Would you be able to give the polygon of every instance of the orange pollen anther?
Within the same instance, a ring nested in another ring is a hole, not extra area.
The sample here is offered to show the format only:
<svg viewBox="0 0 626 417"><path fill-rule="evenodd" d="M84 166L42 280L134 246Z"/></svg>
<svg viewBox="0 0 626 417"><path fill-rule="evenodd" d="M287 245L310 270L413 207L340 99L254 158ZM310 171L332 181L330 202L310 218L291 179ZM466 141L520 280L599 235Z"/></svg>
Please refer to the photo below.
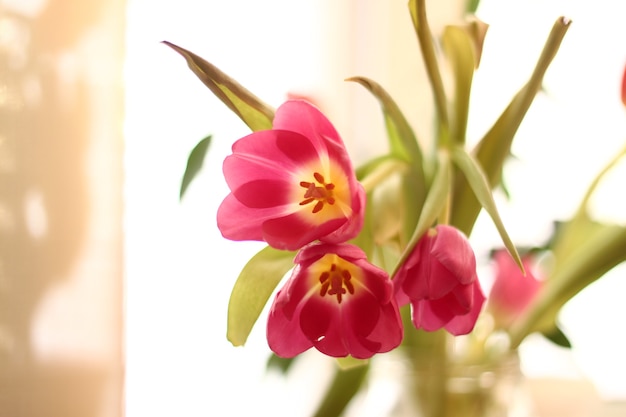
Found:
<svg viewBox="0 0 626 417"><path fill-rule="evenodd" d="M333 190L336 186L332 183L326 183L324 178L320 173L316 172L314 174L315 182L300 181L300 186L306 189L304 195L304 199L298 204L304 205L315 202L312 213L316 213L322 210L325 204L331 205L335 203L335 199L333 195Z"/></svg>
<svg viewBox="0 0 626 417"><path fill-rule="evenodd" d="M329 271L326 271L321 274L319 280L322 285L320 291L320 296L331 295L335 295L339 304L342 302L343 295L347 293L354 294L354 287L351 281L352 276L348 270L338 268L336 264L333 263Z"/></svg>

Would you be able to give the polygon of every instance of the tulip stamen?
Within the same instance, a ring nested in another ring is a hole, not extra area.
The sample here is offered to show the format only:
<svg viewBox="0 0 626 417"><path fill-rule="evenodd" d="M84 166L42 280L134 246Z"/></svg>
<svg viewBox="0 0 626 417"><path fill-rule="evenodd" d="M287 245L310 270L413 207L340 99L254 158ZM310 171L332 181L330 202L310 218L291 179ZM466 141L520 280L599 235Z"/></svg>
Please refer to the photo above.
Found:
<svg viewBox="0 0 626 417"><path fill-rule="evenodd" d="M319 280L322 285L320 291L320 296L331 295L336 296L338 304L341 304L344 294L354 294L354 287L351 281L352 276L348 270L339 268L333 263L328 271L323 272L320 276Z"/></svg>
<svg viewBox="0 0 626 417"><path fill-rule="evenodd" d="M299 183L301 187L305 188L304 199L298 204L305 205L316 202L312 210L312 213L318 213L323 209L325 204L333 205L335 203L335 199L333 193L335 186L333 183L326 183L324 176L317 172L313 174L315 180L313 182L303 181Z"/></svg>

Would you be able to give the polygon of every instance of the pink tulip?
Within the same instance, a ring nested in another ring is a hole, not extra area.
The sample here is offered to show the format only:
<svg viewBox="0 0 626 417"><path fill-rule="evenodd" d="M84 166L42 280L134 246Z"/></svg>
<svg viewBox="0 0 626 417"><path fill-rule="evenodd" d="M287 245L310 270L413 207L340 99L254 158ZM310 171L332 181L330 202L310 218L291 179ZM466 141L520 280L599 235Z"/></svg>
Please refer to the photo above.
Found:
<svg viewBox="0 0 626 417"><path fill-rule="evenodd" d="M390 351L402 343L403 329L397 304L393 295L393 286L386 272L368 262L364 252L355 245L315 243L302 249L295 258L296 267L284 287L278 292L270 309L267 327L267 337L270 348L280 357L293 357L312 347L327 355L334 357L343 357L350 355L356 358L368 358L377 353Z"/></svg>
<svg viewBox="0 0 626 417"><path fill-rule="evenodd" d="M503 326L507 326L518 316L524 311L537 294L541 286L541 282L536 279L532 272L534 265L534 258L530 255L522 256L522 263L527 275L523 275L516 263L506 250L499 250L494 255L496 271L495 279L489 295L489 307L498 323Z"/></svg>
<svg viewBox="0 0 626 417"><path fill-rule="evenodd" d="M621 99L624 106L626 106L626 65L624 68L624 72L622 77L621 90Z"/></svg>
<svg viewBox="0 0 626 417"><path fill-rule="evenodd" d="M223 236L232 240L252 240L265 241L276 249L296 250L311 242L318 240L329 243L339 243L354 238L362 227L366 193L357 181L346 148L333 126L319 110L307 102L299 100L289 100L277 109L272 130L255 132L235 142L232 148L233 153L225 159L223 169L227 183L231 191L218 209L217 224Z"/></svg>
<svg viewBox="0 0 626 417"><path fill-rule="evenodd" d="M467 334L473 329L485 299L477 277L475 255L466 237L455 228L445 225L439 225L429 230L420 240L407 259L397 272L394 282L399 305L411 304L412 320L415 328L433 331L444 328L453 335Z"/></svg>

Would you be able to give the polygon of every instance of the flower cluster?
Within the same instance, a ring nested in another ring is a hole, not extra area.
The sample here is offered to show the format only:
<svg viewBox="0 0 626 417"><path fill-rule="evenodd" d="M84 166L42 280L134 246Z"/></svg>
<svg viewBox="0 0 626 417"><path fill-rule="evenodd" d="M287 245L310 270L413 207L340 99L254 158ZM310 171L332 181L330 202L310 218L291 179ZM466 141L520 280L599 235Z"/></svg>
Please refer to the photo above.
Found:
<svg viewBox="0 0 626 417"><path fill-rule="evenodd" d="M558 324L559 311L569 299L626 259L626 227L590 218L588 203L601 178L626 155L625 146L594 179L572 218L558 221L550 240L520 256L499 215L492 191L500 185L515 136L572 21L564 17L557 18L530 77L471 150L466 142L472 79L479 65L488 25L475 18L446 27L437 39L429 30L425 0L409 0L409 11L433 97L435 133L423 143L392 96L376 81L359 76L347 79L367 89L380 104L386 130L387 151L354 167L339 133L321 111L303 98L289 99L275 110L206 60L176 45L165 43L183 56L191 69L212 92L253 131L234 143L222 167L230 192L218 208L217 225L226 239L264 241L267 245L246 263L233 287L228 308L227 338L236 346L243 345L273 293L266 328L268 346L278 357L293 358L313 347L329 357L365 359L401 346L400 352L416 370L427 364L435 377L421 399L438 404L432 410L446 411L447 376L455 364L479 365L504 363L530 333L540 333L563 347L571 346ZM486 300L477 272L476 258L468 240L481 210L491 218L504 246L493 253L495 279ZM360 361L359 379L339 368L318 415L338 415L358 390L370 362ZM200 171L191 161L203 160L196 146L190 157L182 185L188 183L187 173ZM468 335L458 344L463 352L450 348L449 336ZM550 269L538 269L537 254L548 255ZM626 107L626 67L621 83L621 99ZM327 414L325 404L334 406L335 414ZM472 403L490 403L482 398ZM466 415L465 411L449 415Z"/></svg>
<svg viewBox="0 0 626 417"><path fill-rule="evenodd" d="M268 345L280 357L293 357L312 347L332 357L368 358L377 353L390 351L400 345L404 333L398 305L411 303L414 327L432 331L443 327L454 335L465 334L472 330L485 299L477 279L474 254L464 235L452 227L439 224L420 239L396 273L393 282L385 270L372 264L363 250L347 241L356 238L363 226L366 203L365 190L357 179L345 146L332 124L316 107L304 100L289 100L277 109L271 129L257 131L235 142L231 154L224 161L223 170L230 192L219 208L217 217L218 227L226 239L266 241L274 249L297 251L291 276L277 294L270 309L267 330Z"/></svg>

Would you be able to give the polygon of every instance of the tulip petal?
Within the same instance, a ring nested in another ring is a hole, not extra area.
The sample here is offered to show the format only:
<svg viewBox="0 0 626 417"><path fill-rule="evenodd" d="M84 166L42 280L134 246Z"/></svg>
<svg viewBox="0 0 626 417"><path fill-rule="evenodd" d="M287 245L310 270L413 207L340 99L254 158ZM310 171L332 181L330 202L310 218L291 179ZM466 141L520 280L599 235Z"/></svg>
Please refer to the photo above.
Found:
<svg viewBox="0 0 626 417"><path fill-rule="evenodd" d="M223 201L218 208L217 215L217 224L220 231L225 238L236 241L249 240L263 240L262 221L275 215L275 210L269 209L265 210L265 216L261 210L252 209L243 205L236 199L234 195L229 194Z"/></svg>
<svg viewBox="0 0 626 417"><path fill-rule="evenodd" d="M432 248L431 255L436 258L438 262L456 276L459 282L464 285L471 283L476 279L476 263L474 254L464 235L455 228L447 226L439 226L437 229L437 235Z"/></svg>
<svg viewBox="0 0 626 417"><path fill-rule="evenodd" d="M436 299L443 297L450 292L456 287L463 284L467 280L465 275L458 275L448 269L447 266L439 262L435 258L430 262L431 270L429 275L431 280L428 280L428 292L429 298Z"/></svg>
<svg viewBox="0 0 626 417"><path fill-rule="evenodd" d="M365 204L365 191L357 181L346 149L331 123L314 107L306 102L297 100L284 103L276 112L274 129L255 132L235 142L232 147L233 153L226 158L223 165L224 176L231 191L218 210L218 226L224 237L234 240L263 240L276 249L287 250L296 250L316 240L333 243L341 243L356 237L362 228Z"/></svg>
<svg viewBox="0 0 626 417"><path fill-rule="evenodd" d="M490 308L498 325L507 326L517 317L521 315L538 293L542 285L541 281L537 280L533 274L534 265L532 255L526 255L522 256L522 262L527 275L524 275L517 266L512 258L506 250L499 250L493 256L497 270L494 282L489 295L489 300Z"/></svg>
<svg viewBox="0 0 626 417"><path fill-rule="evenodd" d="M273 125L274 129L285 130L299 133L303 136L309 138L318 146L322 146L323 141L326 140L343 145L336 130L327 118L314 106L303 100L289 100L280 106L277 110L274 118Z"/></svg>
<svg viewBox="0 0 626 417"><path fill-rule="evenodd" d="M364 252L354 245L317 243L308 245L299 252L295 259L297 265L285 286L277 295L271 307L267 330L269 347L280 356L292 356L313 346L321 352L332 357L344 357L349 355L359 359L366 359L379 352L386 352L398 346L402 342L403 330L398 307L393 296L393 287L385 271L367 262Z"/></svg>
<svg viewBox="0 0 626 417"><path fill-rule="evenodd" d="M345 222L345 218L335 219L319 225L314 225L306 221L306 218L297 212L286 216L265 220L262 225L263 238L268 244L278 249L295 250L302 247L318 238L328 234L337 229L341 224Z"/></svg>
<svg viewBox="0 0 626 417"><path fill-rule="evenodd" d="M299 321L300 327L304 335L312 342L316 343L324 339L327 335L332 324L335 319L336 312L330 304L326 302L322 297L314 296L308 298L303 304L299 317ZM338 356L344 356L342 353Z"/></svg>
<svg viewBox="0 0 626 417"><path fill-rule="evenodd" d="M393 300L387 304L386 304L381 307L381 313L375 326L370 333L368 337L371 340L375 340L379 342L380 346L376 351L383 353L396 348L402 341L404 333L403 327L398 325L401 321L398 305Z"/></svg>
<svg viewBox="0 0 626 417"><path fill-rule="evenodd" d="M235 198L244 205L251 208L268 208L287 205L291 203L290 194L293 187L292 185L283 181L266 179L256 179L243 184L232 192Z"/></svg>
<svg viewBox="0 0 626 417"><path fill-rule="evenodd" d="M351 349L352 354L357 358L361 358L374 351L380 347L380 343L366 340L380 318L380 303L370 294L364 292L351 299L342 310L343 320L347 327L346 331L347 341ZM365 352L361 351L362 347L366 347Z"/></svg>
<svg viewBox="0 0 626 417"><path fill-rule="evenodd" d="M444 327L452 334L463 334L474 326L485 299L477 278L475 256L465 236L451 226L440 225L424 234L397 273L394 285L396 299L399 305L411 304L412 322L416 328L428 331L434 331Z"/></svg>
<svg viewBox="0 0 626 417"><path fill-rule="evenodd" d="M290 320L281 312L273 309L268 317L267 330L267 337L269 348L279 356L287 358L294 357L310 348L314 345L309 338L307 338L301 330L298 321Z"/></svg>
<svg viewBox="0 0 626 417"><path fill-rule="evenodd" d="M338 256L351 262L353 262L366 259L366 255L364 251L356 245L334 244L313 244L306 247L306 250L299 251L294 260L294 262L303 266L306 266L313 261L318 259L328 253L334 253Z"/></svg>
<svg viewBox="0 0 626 417"><path fill-rule="evenodd" d="M412 322L417 329L422 329L426 331L435 331L440 329L445 325L446 321L439 316L433 313L430 302L423 300L415 301L411 303Z"/></svg>
<svg viewBox="0 0 626 417"><path fill-rule="evenodd" d="M252 179L275 179L288 181L292 180L292 175L311 161L320 158L315 149L307 138L293 132L272 130L253 133L235 142L232 147L233 153L225 159L223 169L225 178L229 187L234 190Z"/></svg>
<svg viewBox="0 0 626 417"><path fill-rule="evenodd" d="M472 286L474 291L472 308L468 314L456 316L445 325L447 331L454 335L464 335L470 333L473 329L480 313L485 300L485 297L477 281L476 285Z"/></svg>

